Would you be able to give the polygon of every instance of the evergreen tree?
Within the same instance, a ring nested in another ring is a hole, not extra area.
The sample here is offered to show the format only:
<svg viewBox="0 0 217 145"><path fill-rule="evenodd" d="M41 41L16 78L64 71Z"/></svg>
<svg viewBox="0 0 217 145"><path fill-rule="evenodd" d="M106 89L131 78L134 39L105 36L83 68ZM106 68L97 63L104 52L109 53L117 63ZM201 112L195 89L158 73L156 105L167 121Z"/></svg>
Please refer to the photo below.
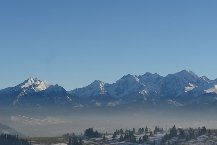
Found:
<svg viewBox="0 0 217 145"><path fill-rule="evenodd" d="M135 128L133 128L133 134L135 134L136 130L135 132Z"/></svg>
<svg viewBox="0 0 217 145"><path fill-rule="evenodd" d="M96 138L101 137L101 135L98 131L94 131L93 128L88 128L90 129L86 129L84 135L85 136L89 138Z"/></svg>
<svg viewBox="0 0 217 145"><path fill-rule="evenodd" d="M123 129L120 129L120 134L123 134L124 133Z"/></svg>
<svg viewBox="0 0 217 145"><path fill-rule="evenodd" d="M193 128L191 128L188 130L189 138L190 139L196 138L195 137L195 132Z"/></svg>
<svg viewBox="0 0 217 145"><path fill-rule="evenodd" d="M165 134L161 140L161 145L163 145L167 142L166 141L170 139L170 135L166 134L166 136Z"/></svg>
<svg viewBox="0 0 217 145"><path fill-rule="evenodd" d="M172 129L170 131L170 136L172 137L176 137L177 135L177 130L175 124Z"/></svg>
<svg viewBox="0 0 217 145"><path fill-rule="evenodd" d="M119 139L120 142L124 141L124 138L122 134L121 135Z"/></svg>
<svg viewBox="0 0 217 145"><path fill-rule="evenodd" d="M139 144L142 144L143 142L142 137L140 137L139 140Z"/></svg>
<svg viewBox="0 0 217 145"><path fill-rule="evenodd" d="M207 130L205 126L203 126L201 130L201 134L206 134Z"/></svg>
<svg viewBox="0 0 217 145"><path fill-rule="evenodd" d="M103 142L107 141L106 140L106 138L104 134L103 136Z"/></svg>
<svg viewBox="0 0 217 145"><path fill-rule="evenodd" d="M117 132L114 132L112 138L116 138L117 136Z"/></svg>
<svg viewBox="0 0 217 145"><path fill-rule="evenodd" d="M149 136L145 135L143 137L143 142L147 142L148 141L148 137Z"/></svg>
<svg viewBox="0 0 217 145"><path fill-rule="evenodd" d="M15 135L1 134L0 137L0 145L31 145L31 143L25 139L17 138L19 137Z"/></svg>
<svg viewBox="0 0 217 145"><path fill-rule="evenodd" d="M185 131L183 129L179 129L179 138L184 139L185 137Z"/></svg>
<svg viewBox="0 0 217 145"><path fill-rule="evenodd" d="M152 131L150 131L150 136L153 137L154 136Z"/></svg>
<svg viewBox="0 0 217 145"><path fill-rule="evenodd" d="M148 130L148 127L146 126L145 131L147 134Z"/></svg>
<svg viewBox="0 0 217 145"><path fill-rule="evenodd" d="M145 131L145 129L143 128L141 130L143 134Z"/></svg>

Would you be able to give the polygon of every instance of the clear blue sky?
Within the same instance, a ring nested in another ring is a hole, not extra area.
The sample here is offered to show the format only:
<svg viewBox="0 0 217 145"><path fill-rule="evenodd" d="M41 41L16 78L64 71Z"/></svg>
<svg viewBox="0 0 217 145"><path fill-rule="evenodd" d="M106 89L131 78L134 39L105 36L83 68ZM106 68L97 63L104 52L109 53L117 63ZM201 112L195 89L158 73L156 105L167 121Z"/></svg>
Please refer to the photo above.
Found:
<svg viewBox="0 0 217 145"><path fill-rule="evenodd" d="M217 78L217 70L216 66L217 54L217 0L112 0L41 0L5 0L0 2L0 66L1 70L0 83L0 88L16 85L30 76L34 76L52 83L61 85L68 90L87 85L96 79L111 83L115 81L125 74L143 74L147 71L164 75L185 69L189 69L200 75L205 75L212 79Z"/></svg>

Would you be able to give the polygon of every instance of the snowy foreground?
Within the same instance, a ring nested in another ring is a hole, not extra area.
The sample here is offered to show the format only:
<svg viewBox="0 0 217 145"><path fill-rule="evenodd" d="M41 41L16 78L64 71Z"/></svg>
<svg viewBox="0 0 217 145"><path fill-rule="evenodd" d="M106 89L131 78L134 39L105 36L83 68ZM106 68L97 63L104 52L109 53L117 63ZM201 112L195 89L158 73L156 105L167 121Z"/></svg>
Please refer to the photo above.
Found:
<svg viewBox="0 0 217 145"><path fill-rule="evenodd" d="M212 135L207 136L209 135L203 135L195 139L193 139L183 144L184 145L217 145L217 135L216 134L212 134Z"/></svg>
<svg viewBox="0 0 217 145"><path fill-rule="evenodd" d="M66 137L66 136L59 138L54 139L56 141L52 143L52 139L48 137L49 141L43 140L44 142L39 143L37 140L37 144L33 139L32 141L33 145L217 145L217 130L208 130L204 127L196 129L189 128L187 129L176 129L174 125L174 127L169 130L170 131L165 131L159 130L160 128L159 129L158 127L159 132L153 131L154 132L149 131L143 132L143 130L140 130L140 132L130 131L129 132L125 131L123 132L119 130L115 132L112 134L105 134L99 137L91 138L84 135L80 136L76 136L74 135ZM97 131L93 131L93 132L95 136L99 135ZM91 132L87 133L85 134L87 135L93 135ZM58 144L58 140L60 138L59 143Z"/></svg>
<svg viewBox="0 0 217 145"><path fill-rule="evenodd" d="M203 135L199 137L183 143L179 143L182 145L217 145L217 137L216 135L206 136L208 135ZM90 140L92 141L88 140L84 141L85 144L90 145L104 144L119 145L137 145L138 143L121 142L112 142L112 139L110 139L110 143L102 143L102 138L100 139L101 138L98 138L94 139ZM67 145L67 143L56 143L54 144L50 144L53 145ZM47 144L34 144L33 142L33 145L49 145ZM143 145L148 145L147 143L143 143Z"/></svg>

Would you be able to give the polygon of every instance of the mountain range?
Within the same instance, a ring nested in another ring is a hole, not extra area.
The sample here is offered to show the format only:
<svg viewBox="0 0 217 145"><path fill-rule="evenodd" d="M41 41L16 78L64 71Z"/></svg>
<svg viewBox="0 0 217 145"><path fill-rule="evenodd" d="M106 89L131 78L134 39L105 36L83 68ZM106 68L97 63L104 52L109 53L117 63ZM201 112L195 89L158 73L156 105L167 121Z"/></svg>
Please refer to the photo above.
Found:
<svg viewBox="0 0 217 145"><path fill-rule="evenodd" d="M96 80L92 83L82 88L78 88L70 91L67 91L62 87L58 85L51 85L44 81L38 80L40 79L30 77L22 83L14 87L10 87L5 89L0 90L0 106L50 106L59 105L57 106L67 105L75 107L96 106L101 107L106 106L111 107L129 105L133 104L136 105L159 105L180 106L178 107L189 105L213 105L217 104L217 80L211 80L204 76L200 77L191 71L183 70L179 72L174 74L169 74L165 77L160 75L156 73L153 74L148 72L143 75L131 75L129 74L124 76L115 82L116 83L109 84L99 80Z"/></svg>

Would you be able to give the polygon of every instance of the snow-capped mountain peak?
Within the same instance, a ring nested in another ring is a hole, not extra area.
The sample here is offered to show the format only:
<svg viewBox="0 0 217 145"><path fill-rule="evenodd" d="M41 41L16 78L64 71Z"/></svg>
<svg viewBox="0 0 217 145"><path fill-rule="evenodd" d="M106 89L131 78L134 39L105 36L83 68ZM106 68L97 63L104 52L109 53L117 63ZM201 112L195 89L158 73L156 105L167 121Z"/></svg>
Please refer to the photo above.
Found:
<svg viewBox="0 0 217 145"><path fill-rule="evenodd" d="M104 82L99 80L96 80L90 84L94 85L99 86L104 86L106 84Z"/></svg>
<svg viewBox="0 0 217 145"><path fill-rule="evenodd" d="M92 96L101 95L103 95L107 93L106 86L107 84L102 81L98 80L96 80L89 85L83 88L79 88L72 91L70 93L74 95L79 96L82 98L88 98Z"/></svg>
<svg viewBox="0 0 217 145"><path fill-rule="evenodd" d="M7 88L0 91L0 100L1 100L0 104L9 105L31 105L35 106L46 105L59 105L66 104L70 103L70 99L66 91L63 87L56 85L51 85L44 81L42 81L36 78L30 77L22 83L16 86Z"/></svg>
<svg viewBox="0 0 217 145"><path fill-rule="evenodd" d="M126 103L137 102L142 103L142 102L150 104L155 103L161 103L161 101L172 100L167 103L172 104L177 104L176 102L183 104L193 103L203 100L200 102L213 100L212 96L216 97L217 93L217 80L211 80L204 76L200 77L191 71L183 70L174 74L170 74L164 77L156 73L147 73L138 76L129 74L122 77L118 80L111 84L105 83L99 80L95 80L90 84L85 87L76 89L68 92L62 87L57 85L49 85L47 82L31 77L26 80L22 83L14 87L10 87L2 90L0 90L0 104L10 104L14 105L21 104L63 104L72 103L86 105L95 104L106 105L110 102L120 102L122 105ZM203 97L208 96L209 98Z"/></svg>
<svg viewBox="0 0 217 145"><path fill-rule="evenodd" d="M45 81L42 81L36 78L30 77L26 80L20 85L21 89L25 89L24 90L28 89L32 89L36 92L42 91L47 89L50 85Z"/></svg>
<svg viewBox="0 0 217 145"><path fill-rule="evenodd" d="M210 79L205 76L202 76L201 79L209 83L210 81Z"/></svg>
<svg viewBox="0 0 217 145"><path fill-rule="evenodd" d="M98 89L101 94L102 94L106 93L105 84L104 82L99 80L95 80L91 85L93 87L99 88Z"/></svg>

